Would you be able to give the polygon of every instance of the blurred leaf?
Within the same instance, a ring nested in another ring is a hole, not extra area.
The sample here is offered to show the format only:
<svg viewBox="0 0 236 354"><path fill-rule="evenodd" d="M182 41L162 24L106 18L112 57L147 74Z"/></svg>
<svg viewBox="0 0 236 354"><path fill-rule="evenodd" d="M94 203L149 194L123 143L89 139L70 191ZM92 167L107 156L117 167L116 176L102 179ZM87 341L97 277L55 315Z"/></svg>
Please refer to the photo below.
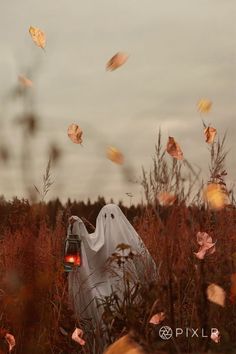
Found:
<svg viewBox="0 0 236 354"><path fill-rule="evenodd" d="M167 151L172 157L177 159L178 160L183 160L183 153L178 143L175 141L173 137L169 137L168 140L166 149Z"/></svg>
<svg viewBox="0 0 236 354"><path fill-rule="evenodd" d="M83 140L82 139L83 132L80 127L76 124L72 123L68 128L67 132L69 137L73 143L77 144L81 144Z"/></svg>
<svg viewBox="0 0 236 354"><path fill-rule="evenodd" d="M206 99L201 99L198 103L198 111L201 113L209 113L212 107L212 102L210 100Z"/></svg>
<svg viewBox="0 0 236 354"><path fill-rule="evenodd" d="M207 296L208 300L219 305L223 307L225 306L225 298L226 294L224 290L219 286L213 283L207 287Z"/></svg>
<svg viewBox="0 0 236 354"><path fill-rule="evenodd" d="M61 149L55 144L52 144L49 149L49 154L51 162L55 164L60 160L62 153Z"/></svg>
<svg viewBox="0 0 236 354"><path fill-rule="evenodd" d="M164 206L167 206L172 205L176 200L178 198L174 195L167 192L163 192L159 193L157 198L158 198L159 203Z"/></svg>
<svg viewBox="0 0 236 354"><path fill-rule="evenodd" d="M214 141L215 137L217 133L217 130L215 128L208 126L208 127L204 129L205 140L208 144L212 144Z"/></svg>
<svg viewBox="0 0 236 354"><path fill-rule="evenodd" d="M30 25L29 32L30 34L32 39L37 46L43 49L45 48L46 42L46 37L43 31L42 31L38 28L31 26Z"/></svg>
<svg viewBox="0 0 236 354"><path fill-rule="evenodd" d="M107 62L106 66L106 70L113 71L120 67L121 66L127 61L128 57L128 55L126 53L118 52Z"/></svg>
<svg viewBox="0 0 236 354"><path fill-rule="evenodd" d="M116 341L110 346L107 349L104 353L105 354L143 354L143 352L139 346L139 345L134 342L128 335L122 337Z"/></svg>
<svg viewBox="0 0 236 354"><path fill-rule="evenodd" d="M206 201L209 205L210 208L215 210L219 210L225 207L229 202L229 200L226 189L225 188L222 184L216 183L211 183L207 185L207 186L204 190L203 194Z"/></svg>
<svg viewBox="0 0 236 354"><path fill-rule="evenodd" d="M4 145L0 145L0 159L3 163L7 163L9 161L10 155L9 149Z"/></svg>
<svg viewBox="0 0 236 354"><path fill-rule="evenodd" d="M19 83L23 86L23 87L28 88L33 86L33 82L29 79L22 75L19 75L18 78Z"/></svg>
<svg viewBox="0 0 236 354"><path fill-rule="evenodd" d="M123 155L117 148L113 147L108 147L107 150L107 158L113 162L117 164L118 164L122 165L124 162L124 157Z"/></svg>

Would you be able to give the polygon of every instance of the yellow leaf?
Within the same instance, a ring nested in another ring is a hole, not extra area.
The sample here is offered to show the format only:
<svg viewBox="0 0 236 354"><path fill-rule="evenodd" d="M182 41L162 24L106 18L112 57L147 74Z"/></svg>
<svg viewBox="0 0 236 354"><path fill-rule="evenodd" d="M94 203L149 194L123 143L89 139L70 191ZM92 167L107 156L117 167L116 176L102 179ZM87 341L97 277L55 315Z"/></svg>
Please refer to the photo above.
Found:
<svg viewBox="0 0 236 354"><path fill-rule="evenodd" d="M106 70L113 71L120 67L121 66L127 61L128 57L128 55L126 53L118 52L107 62L106 66Z"/></svg>
<svg viewBox="0 0 236 354"><path fill-rule="evenodd" d="M206 201L211 209L219 210L225 207L229 202L228 196L225 187L218 183L212 183L208 184L204 191L204 197Z"/></svg>
<svg viewBox="0 0 236 354"><path fill-rule="evenodd" d="M29 79L22 75L19 75L18 78L19 83L24 87L26 88L27 87L31 87L33 86L33 82Z"/></svg>
<svg viewBox="0 0 236 354"><path fill-rule="evenodd" d="M207 294L208 300L219 305L223 307L225 306L225 300L226 294L224 290L219 286L213 283L207 287Z"/></svg>
<svg viewBox="0 0 236 354"><path fill-rule="evenodd" d="M206 99L201 99L198 103L198 111L201 113L209 113L212 107L212 102L210 100Z"/></svg>
<svg viewBox="0 0 236 354"><path fill-rule="evenodd" d="M38 28L31 26L30 25L29 32L30 34L32 39L37 46L43 49L45 48L46 42L46 38L45 33Z"/></svg>
<svg viewBox="0 0 236 354"><path fill-rule="evenodd" d="M113 147L108 147L107 150L107 158L113 162L117 164L118 164L122 165L124 162L124 157L123 155L117 148Z"/></svg>
<svg viewBox="0 0 236 354"><path fill-rule="evenodd" d="M217 130L215 128L208 126L208 127L204 129L205 140L208 144L212 144L214 141L215 137L217 133Z"/></svg>
<svg viewBox="0 0 236 354"><path fill-rule="evenodd" d="M82 142L82 136L83 132L80 127L76 124L72 123L68 128L67 132L69 137L73 143L77 144L81 144Z"/></svg>
<svg viewBox="0 0 236 354"><path fill-rule="evenodd" d="M172 157L177 159L178 160L183 160L183 153L179 145L174 139L173 137L169 137L168 139L167 146L166 150Z"/></svg>

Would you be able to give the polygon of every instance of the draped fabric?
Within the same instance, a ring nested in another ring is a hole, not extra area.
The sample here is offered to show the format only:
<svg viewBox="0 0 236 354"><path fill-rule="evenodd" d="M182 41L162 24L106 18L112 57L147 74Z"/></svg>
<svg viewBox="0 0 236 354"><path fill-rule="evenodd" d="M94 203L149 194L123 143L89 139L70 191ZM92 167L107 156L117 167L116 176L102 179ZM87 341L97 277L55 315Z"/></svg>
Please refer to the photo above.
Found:
<svg viewBox="0 0 236 354"><path fill-rule="evenodd" d="M116 250L117 245L122 244L130 246L132 251L141 255L133 261L132 272L135 273L137 281L145 281L145 273L150 278L150 274L155 278L156 270L156 266L153 260L140 237L129 222L118 206L114 204L108 204L102 208L97 218L95 232L91 234L87 232L86 228L81 219L75 216L71 218L74 220L72 233L80 236L82 241L82 266L72 271L69 275L69 291L72 301L74 309L78 318L90 318L98 322L101 318L102 309L97 307L97 299L111 294L113 287L122 297L122 287L118 280L122 277L121 267L116 277L111 275L105 266L107 260ZM71 233L71 225L67 230Z"/></svg>

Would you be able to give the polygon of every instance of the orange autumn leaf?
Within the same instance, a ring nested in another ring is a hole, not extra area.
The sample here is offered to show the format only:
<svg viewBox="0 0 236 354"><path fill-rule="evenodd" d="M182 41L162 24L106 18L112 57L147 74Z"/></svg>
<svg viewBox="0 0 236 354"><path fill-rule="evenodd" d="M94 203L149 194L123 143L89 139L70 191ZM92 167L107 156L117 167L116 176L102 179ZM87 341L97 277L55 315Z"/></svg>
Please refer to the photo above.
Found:
<svg viewBox="0 0 236 354"><path fill-rule="evenodd" d="M217 130L214 128L209 126L205 128L204 131L205 139L206 143L211 144L214 142L215 137L217 133Z"/></svg>
<svg viewBox="0 0 236 354"><path fill-rule="evenodd" d="M165 313L163 312L159 312L161 313L158 313L152 316L149 322L150 323L156 325L160 324L165 318Z"/></svg>
<svg viewBox="0 0 236 354"><path fill-rule="evenodd" d="M29 32L34 43L39 47L43 49L45 48L46 42L46 38L45 33L38 28L36 27L30 26L29 31Z"/></svg>
<svg viewBox="0 0 236 354"><path fill-rule="evenodd" d="M11 352L13 348L16 344L15 338L12 334L8 333L5 335L5 338L8 344L9 348L9 352Z"/></svg>
<svg viewBox="0 0 236 354"><path fill-rule="evenodd" d="M223 307L225 306L225 300L226 294L224 290L219 286L213 283L207 287L207 296L208 300Z"/></svg>
<svg viewBox="0 0 236 354"><path fill-rule="evenodd" d="M82 139L83 132L79 126L79 125L72 123L68 128L67 132L68 136L71 140L73 143L77 144L81 144L83 140Z"/></svg>
<svg viewBox="0 0 236 354"><path fill-rule="evenodd" d="M210 100L206 99L201 99L198 103L198 111L201 113L209 113L212 107L212 102Z"/></svg>
<svg viewBox="0 0 236 354"><path fill-rule="evenodd" d="M107 158L113 162L117 164L121 164L120 165L124 163L124 157L123 155L117 148L113 147L108 147L107 150Z"/></svg>
<svg viewBox="0 0 236 354"><path fill-rule="evenodd" d="M157 198L158 198L159 203L164 206L167 206L172 205L176 200L178 198L174 195L167 192L163 192L159 193Z"/></svg>
<svg viewBox="0 0 236 354"><path fill-rule="evenodd" d="M118 52L107 62L106 66L106 70L110 71L114 71L115 70L121 66L127 61L128 57L128 55L126 53Z"/></svg>
<svg viewBox="0 0 236 354"><path fill-rule="evenodd" d="M104 354L144 354L143 351L138 344L131 339L129 335L126 335L117 340L105 350Z"/></svg>
<svg viewBox="0 0 236 354"><path fill-rule="evenodd" d="M207 186L204 190L203 195L204 193L204 197L210 208L215 210L219 210L225 207L229 202L227 192L224 186L218 183L211 183L207 185Z"/></svg>
<svg viewBox="0 0 236 354"><path fill-rule="evenodd" d="M31 87L33 86L33 82L29 79L26 77L22 75L19 75L18 78L19 83L24 87L27 88L27 87Z"/></svg>
<svg viewBox="0 0 236 354"><path fill-rule="evenodd" d="M169 137L168 140L166 149L167 151L172 157L177 159L178 160L183 160L183 153L178 143L175 141L173 137Z"/></svg>
<svg viewBox="0 0 236 354"><path fill-rule="evenodd" d="M211 336L211 340L215 342L215 343L219 343L220 341L220 331L219 333L218 329L215 328L213 332L212 330Z"/></svg>
<svg viewBox="0 0 236 354"><path fill-rule="evenodd" d="M86 340L82 339L83 335L83 330L79 328L76 328L73 333L72 335L72 339L78 343L82 346L84 346L86 342L84 341Z"/></svg>

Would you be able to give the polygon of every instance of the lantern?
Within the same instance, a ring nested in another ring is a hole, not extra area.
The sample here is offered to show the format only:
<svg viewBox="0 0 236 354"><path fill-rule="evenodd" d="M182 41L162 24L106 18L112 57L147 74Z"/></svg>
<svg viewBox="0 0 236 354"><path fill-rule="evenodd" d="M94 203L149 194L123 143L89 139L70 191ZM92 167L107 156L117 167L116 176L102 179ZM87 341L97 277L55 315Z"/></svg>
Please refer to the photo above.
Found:
<svg viewBox="0 0 236 354"><path fill-rule="evenodd" d="M68 235L65 241L64 258L64 268L66 272L68 272L72 271L74 267L80 267L81 265L81 242L80 235L77 235L72 233L73 229L73 224L71 224L70 227L70 231L71 231Z"/></svg>

